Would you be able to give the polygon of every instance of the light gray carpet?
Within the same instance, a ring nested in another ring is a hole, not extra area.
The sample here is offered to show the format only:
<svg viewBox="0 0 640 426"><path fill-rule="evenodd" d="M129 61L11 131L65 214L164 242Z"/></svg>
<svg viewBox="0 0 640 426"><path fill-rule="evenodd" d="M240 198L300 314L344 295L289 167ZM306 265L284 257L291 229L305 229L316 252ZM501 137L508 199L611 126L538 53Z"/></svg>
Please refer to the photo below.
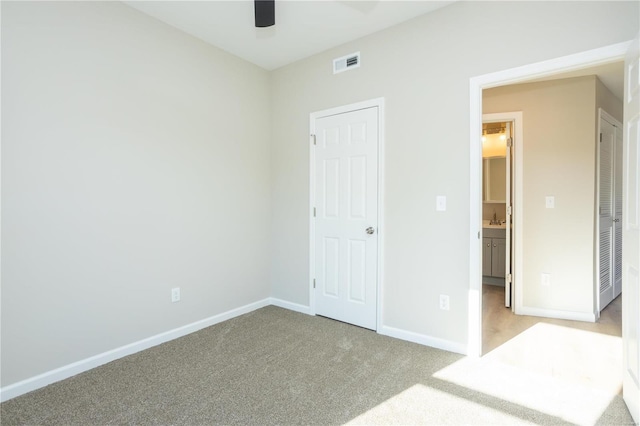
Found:
<svg viewBox="0 0 640 426"><path fill-rule="evenodd" d="M195 425L226 424L262 425L269 424L340 424L347 423L408 424L567 424L562 419L433 377L434 373L460 360L463 356L379 335L374 332L320 317L313 317L270 306L113 362L1 404L1 425L30 424L88 425L97 424L191 424ZM597 422L603 424L633 424L621 398L617 396Z"/></svg>

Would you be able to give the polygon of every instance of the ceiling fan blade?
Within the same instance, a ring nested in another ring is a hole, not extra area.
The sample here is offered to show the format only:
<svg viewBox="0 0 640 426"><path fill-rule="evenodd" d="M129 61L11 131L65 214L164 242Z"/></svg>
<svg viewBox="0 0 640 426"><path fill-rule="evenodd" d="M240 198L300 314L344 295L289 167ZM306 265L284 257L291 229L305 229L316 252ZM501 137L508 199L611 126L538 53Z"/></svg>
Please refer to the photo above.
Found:
<svg viewBox="0 0 640 426"><path fill-rule="evenodd" d="M254 0L255 20L255 27L267 27L275 25L275 0Z"/></svg>

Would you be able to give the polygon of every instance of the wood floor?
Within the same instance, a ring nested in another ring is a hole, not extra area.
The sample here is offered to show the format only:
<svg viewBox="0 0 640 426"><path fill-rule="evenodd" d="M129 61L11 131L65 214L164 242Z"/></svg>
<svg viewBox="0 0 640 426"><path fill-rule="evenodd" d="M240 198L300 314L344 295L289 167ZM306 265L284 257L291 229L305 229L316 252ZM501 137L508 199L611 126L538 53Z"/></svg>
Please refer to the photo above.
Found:
<svg viewBox="0 0 640 426"><path fill-rule="evenodd" d="M498 347L538 323L547 323L614 336L621 337L621 313L622 295L610 303L601 313L600 319L595 323L544 318L512 314L511 309L504 307L504 287L483 284L483 355Z"/></svg>

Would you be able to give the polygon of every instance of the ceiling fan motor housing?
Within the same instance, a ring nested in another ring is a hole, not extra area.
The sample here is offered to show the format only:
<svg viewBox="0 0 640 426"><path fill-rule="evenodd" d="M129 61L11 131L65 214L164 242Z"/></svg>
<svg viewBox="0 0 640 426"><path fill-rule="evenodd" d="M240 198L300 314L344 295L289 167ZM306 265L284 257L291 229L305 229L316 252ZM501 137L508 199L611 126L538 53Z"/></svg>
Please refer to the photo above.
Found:
<svg viewBox="0 0 640 426"><path fill-rule="evenodd" d="M260 28L265 27L273 26L275 23L275 0L254 0L255 20L255 26Z"/></svg>

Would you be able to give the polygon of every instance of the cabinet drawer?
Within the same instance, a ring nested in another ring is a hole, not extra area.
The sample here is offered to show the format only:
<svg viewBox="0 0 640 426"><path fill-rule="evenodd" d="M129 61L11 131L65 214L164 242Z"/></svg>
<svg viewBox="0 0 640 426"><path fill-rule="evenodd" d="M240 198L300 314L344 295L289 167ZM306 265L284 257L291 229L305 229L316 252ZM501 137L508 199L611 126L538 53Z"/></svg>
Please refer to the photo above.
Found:
<svg viewBox="0 0 640 426"><path fill-rule="evenodd" d="M506 238L506 229L487 228L483 228L483 237L486 238Z"/></svg>

